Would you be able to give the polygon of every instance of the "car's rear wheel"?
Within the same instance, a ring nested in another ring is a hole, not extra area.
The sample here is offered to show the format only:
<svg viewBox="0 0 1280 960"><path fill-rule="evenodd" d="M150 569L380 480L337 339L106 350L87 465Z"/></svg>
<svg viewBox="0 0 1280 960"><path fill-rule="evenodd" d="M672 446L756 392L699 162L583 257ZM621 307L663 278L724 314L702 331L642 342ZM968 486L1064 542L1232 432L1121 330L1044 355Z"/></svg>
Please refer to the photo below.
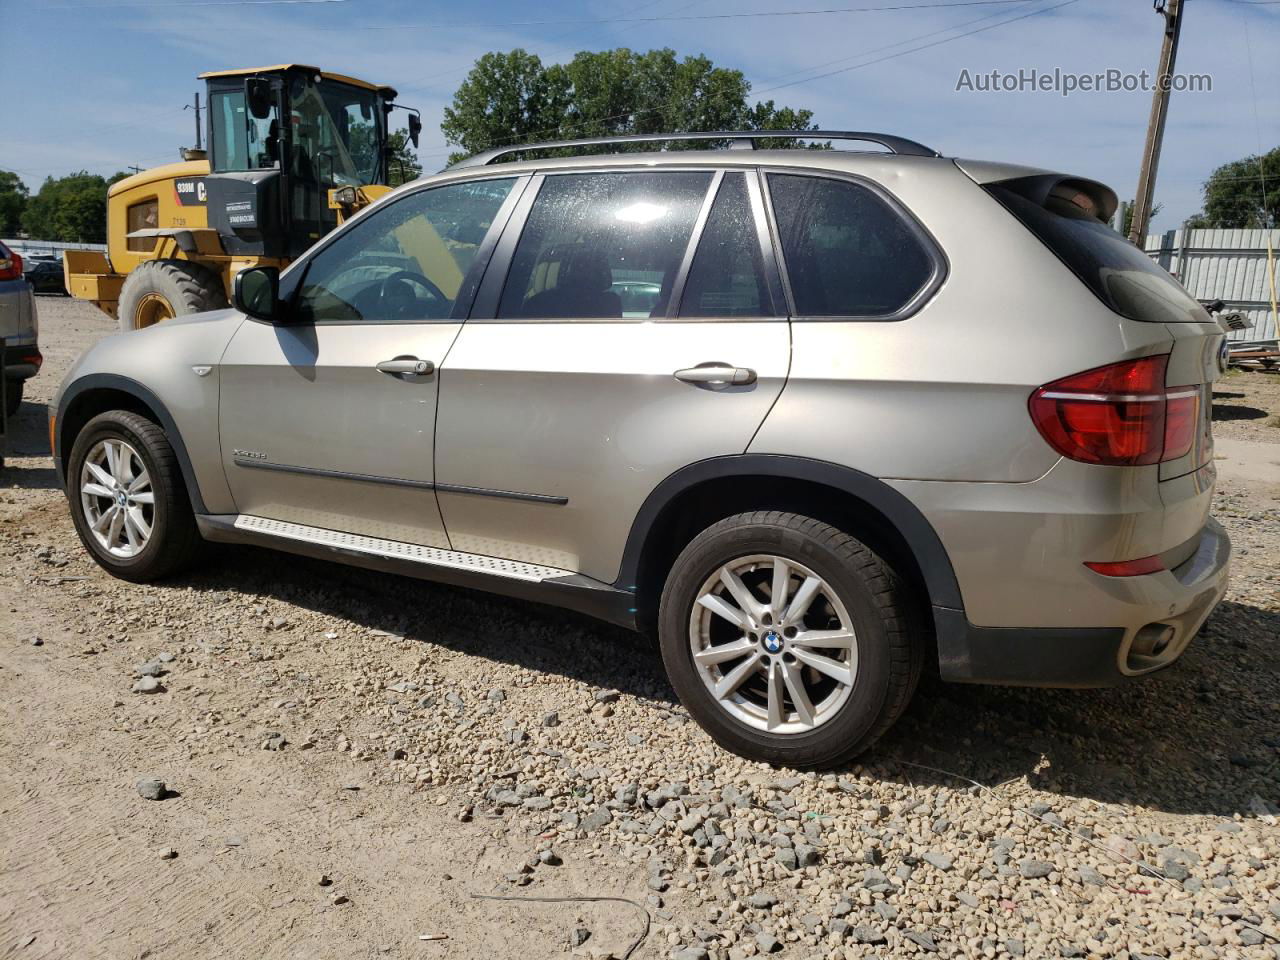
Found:
<svg viewBox="0 0 1280 960"><path fill-rule="evenodd" d="M133 582L146 582L170 575L189 563L196 554L201 542L176 456L161 428L145 418L129 411L110 411L94 417L77 435L67 467L67 493L77 534L96 562L113 575Z"/></svg>
<svg viewBox="0 0 1280 960"><path fill-rule="evenodd" d="M903 713L920 674L924 645L909 588L879 556L855 538L821 521L791 513L758 512L726 518L699 534L679 555L668 577L659 612L659 634L666 670L683 704L719 744L748 758L800 768L827 767L848 760L869 747Z"/></svg>

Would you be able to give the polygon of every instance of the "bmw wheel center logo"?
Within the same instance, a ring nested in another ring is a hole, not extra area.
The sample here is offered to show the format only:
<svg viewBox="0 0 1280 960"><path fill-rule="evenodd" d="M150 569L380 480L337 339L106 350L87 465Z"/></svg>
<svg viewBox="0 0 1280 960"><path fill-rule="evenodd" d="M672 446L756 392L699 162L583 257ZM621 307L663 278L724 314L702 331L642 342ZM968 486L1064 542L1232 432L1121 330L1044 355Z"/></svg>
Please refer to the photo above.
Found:
<svg viewBox="0 0 1280 960"><path fill-rule="evenodd" d="M777 633L770 631L763 639L763 644L766 650L772 654L778 654L783 648L783 640Z"/></svg>

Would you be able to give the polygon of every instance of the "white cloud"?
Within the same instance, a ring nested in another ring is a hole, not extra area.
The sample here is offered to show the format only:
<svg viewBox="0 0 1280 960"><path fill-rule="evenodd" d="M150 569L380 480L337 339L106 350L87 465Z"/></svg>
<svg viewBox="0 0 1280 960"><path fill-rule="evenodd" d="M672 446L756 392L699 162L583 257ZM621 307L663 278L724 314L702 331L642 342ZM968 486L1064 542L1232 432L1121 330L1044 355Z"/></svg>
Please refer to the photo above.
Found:
<svg viewBox="0 0 1280 960"><path fill-rule="evenodd" d="M203 69L296 61L395 85L403 102L422 109L425 125L421 154L429 170L448 152L437 126L443 109L475 56L487 50L529 49L549 61L564 60L580 49L673 47L680 54L705 53L720 65L741 68L760 91L813 66L976 20L992 8L842 15L523 28L431 29L423 23L491 18L495 22L530 18L529 6L498 2L462 6L387 1L391 6L275 7L249 14L205 7L92 14L107 41L91 53L44 29L32 46L0 38L0 52L21 75L52 63L57 68L0 116L0 165L43 175L86 167L108 173L126 163L157 163L191 140L192 117L181 111ZM892 131L936 146L947 154L1008 160L1066 170L1110 183L1123 198L1133 193L1150 101L1147 93L1054 95L957 93L954 85L962 67L972 71L1154 69L1162 26L1148 3L1082 0L1071 6L867 67L764 94L782 104L811 108L825 127ZM1170 227L1200 208L1199 186L1214 167L1259 149L1244 37L1250 30L1262 147L1280 144L1280 58L1280 9L1220 3L1187 5L1178 69L1213 74L1213 93L1173 95L1156 196L1166 206L1157 226ZM559 0L535 9L547 18L743 11L743 0L661 0L603 6L581 0ZM978 27L1058 0L1027 0ZM747 10L784 9L783 0L747 0ZM43 22L18 10L18 36Z"/></svg>

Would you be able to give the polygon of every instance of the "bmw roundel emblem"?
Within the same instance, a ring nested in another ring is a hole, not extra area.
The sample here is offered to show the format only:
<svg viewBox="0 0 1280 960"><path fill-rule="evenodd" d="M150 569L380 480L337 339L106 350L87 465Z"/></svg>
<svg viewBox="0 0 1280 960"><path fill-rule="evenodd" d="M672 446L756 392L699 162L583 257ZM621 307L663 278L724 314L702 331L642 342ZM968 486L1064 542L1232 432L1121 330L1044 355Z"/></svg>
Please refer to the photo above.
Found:
<svg viewBox="0 0 1280 960"><path fill-rule="evenodd" d="M783 649L783 640L777 633L770 631L763 639L763 644L766 650L772 654L777 654Z"/></svg>

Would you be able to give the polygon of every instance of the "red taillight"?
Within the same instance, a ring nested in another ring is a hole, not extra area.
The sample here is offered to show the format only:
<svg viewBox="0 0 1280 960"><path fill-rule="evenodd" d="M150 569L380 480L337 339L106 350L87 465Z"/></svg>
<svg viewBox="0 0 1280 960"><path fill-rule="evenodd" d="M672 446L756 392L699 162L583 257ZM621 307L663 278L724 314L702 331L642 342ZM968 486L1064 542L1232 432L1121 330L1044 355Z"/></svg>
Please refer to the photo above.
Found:
<svg viewBox="0 0 1280 960"><path fill-rule="evenodd" d="M1053 448L1066 457L1083 462L1110 465L1147 465L1184 456L1193 444L1198 422L1199 390L1194 387L1166 388L1164 383L1169 355L1159 355L1108 365L1063 378L1035 390L1029 401L1029 410L1036 427Z"/></svg>
<svg viewBox="0 0 1280 960"><path fill-rule="evenodd" d="M1187 455L1191 450L1200 425L1200 389L1193 386L1170 388L1167 393L1167 406L1163 456L1161 460L1173 460Z"/></svg>
<svg viewBox="0 0 1280 960"><path fill-rule="evenodd" d="M1145 575L1163 571L1165 567L1159 556L1151 556L1128 561L1112 562L1086 562L1084 565L1095 572L1105 576L1114 577L1127 577Z"/></svg>
<svg viewBox="0 0 1280 960"><path fill-rule="evenodd" d="M4 248L0 248L0 269L0 280L9 280L20 279L23 275L23 260L18 254Z"/></svg>

